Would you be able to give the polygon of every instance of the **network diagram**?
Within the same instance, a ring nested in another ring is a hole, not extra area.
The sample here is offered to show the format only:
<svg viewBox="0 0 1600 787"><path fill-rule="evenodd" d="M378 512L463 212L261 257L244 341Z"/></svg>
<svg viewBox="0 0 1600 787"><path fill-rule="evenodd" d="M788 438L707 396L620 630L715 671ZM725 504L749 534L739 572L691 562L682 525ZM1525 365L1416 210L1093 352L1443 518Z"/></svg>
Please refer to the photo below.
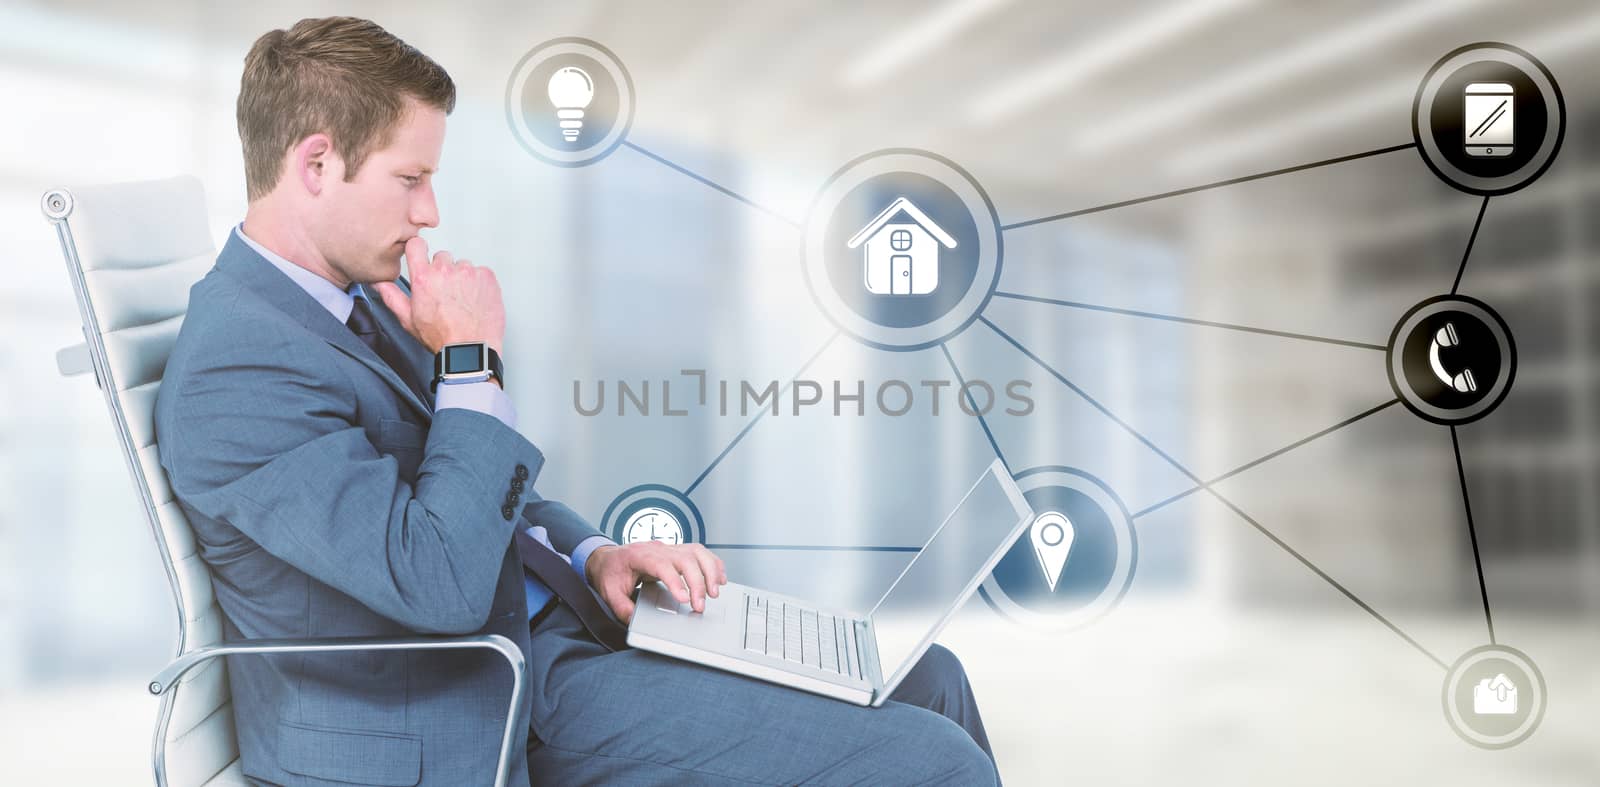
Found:
<svg viewBox="0 0 1600 787"><path fill-rule="evenodd" d="M1530 53L1502 43L1473 43L1446 54L1425 74L1412 103L1412 142L1006 224L978 182L951 160L923 150L902 148L874 151L843 164L820 188L803 222L796 221L627 140L635 105L633 81L614 53L592 40L560 37L535 46L515 66L506 90L507 124L521 146L538 159L561 168L592 165L623 146L713 190L793 226L801 236L801 260L809 295L836 329L789 381L790 386L842 335L883 353L939 349L956 377L958 401L978 422L990 447L1021 488L1036 517L980 587L980 596L1002 617L1030 627L1058 631L1084 626L1112 611L1129 588L1138 562L1137 519L1194 494L1209 495L1445 672L1440 701L1448 725L1465 741L1488 750L1512 747L1532 735L1547 710L1546 682L1531 658L1496 638L1456 427L1488 416L1508 394L1517 368L1512 332L1491 306L1459 290L1490 199L1528 186L1549 168L1561 145L1566 126L1564 101L1552 73ZM1417 303L1399 318L1385 346L998 291L1006 232L1272 177L1413 150L1447 185L1482 198L1450 290ZM1395 398L1214 478L1204 479L983 314L995 297L1351 346L1382 352ZM1447 663L1218 491L1215 484L1396 405L1450 431L1489 642ZM981 406L945 342L980 324L1192 482L1193 487L1132 513L1112 489L1084 471L1060 465L1012 468L984 416L994 401ZM659 482L634 486L618 495L605 510L600 528L619 542L701 543L713 548L763 548L756 545L708 543L703 517L690 495L767 414L762 408L692 482L681 490ZM834 547L878 551L916 551L916 547Z"/></svg>

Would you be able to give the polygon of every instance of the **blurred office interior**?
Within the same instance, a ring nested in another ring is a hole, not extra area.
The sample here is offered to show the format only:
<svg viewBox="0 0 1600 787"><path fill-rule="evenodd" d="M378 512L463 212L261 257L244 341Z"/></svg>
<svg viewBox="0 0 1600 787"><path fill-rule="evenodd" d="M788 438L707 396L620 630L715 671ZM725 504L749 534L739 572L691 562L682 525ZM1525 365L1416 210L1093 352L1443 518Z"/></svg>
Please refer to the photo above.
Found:
<svg viewBox="0 0 1600 787"><path fill-rule="evenodd" d="M1197 493L1136 518L1141 562L1122 606L1091 626L1063 633L1015 624L974 598L944 637L973 674L1004 776L1009 783L1593 785L1600 766L1591 736L1600 712L1600 156L1600 10L1580 0L1517 4L1467 0L1056 2L969 0L764 4L701 2L415 3L11 2L0 7L0 217L9 257L0 294L0 376L0 781L145 784L156 703L142 688L175 649L171 595L93 380L56 376L53 351L81 340L71 289L38 196L48 187L194 174L204 182L218 247L246 208L233 108L243 56L256 36L306 16L367 15L445 65L460 91L437 180L442 220L430 243L496 269L511 312L506 355L521 430L549 457L538 488L597 522L613 496L640 482L691 486L713 544L917 545L994 453L977 421L950 406L894 418L875 411L869 396L880 380L954 379L942 351L882 352L840 336L805 291L797 231L822 183L849 159L887 147L921 148L952 159L984 187L1002 223L1014 223L1412 142L1411 101L1424 74L1444 53L1478 40L1513 43L1547 64L1564 92L1567 135L1553 166L1526 189L1490 199L1459 289L1497 309L1514 334L1520 365L1508 398L1485 419L1459 427L1460 475L1449 431L1394 405L1215 484L1215 489L1415 641L1415 648L1210 495ZM1450 188L1410 149L1006 231L1000 291L1382 346L1410 306L1451 289L1483 199ZM999 297L983 315L1201 478L1213 479L1393 399L1382 351ZM982 323L947 344L964 378L1031 381L1035 412L988 419L1012 469L1061 464L1093 473L1135 512L1189 489L1190 480ZM598 40L627 65L639 100L626 146L589 168L554 168L525 153L506 126L506 80L525 51L557 35ZM1503 752L1477 750L1453 735L1438 706L1444 664L1489 640L1459 475L1465 476L1496 639L1532 655L1548 680L1549 712L1532 738ZM662 381L702 368L711 380L788 381L806 363L808 379L867 383L867 414L818 407L764 418L718 463L749 419L700 410L687 417L576 413L574 383ZM730 549L723 553L736 579L868 608L906 559L905 553ZM664 165L656 156L739 194L760 210Z"/></svg>

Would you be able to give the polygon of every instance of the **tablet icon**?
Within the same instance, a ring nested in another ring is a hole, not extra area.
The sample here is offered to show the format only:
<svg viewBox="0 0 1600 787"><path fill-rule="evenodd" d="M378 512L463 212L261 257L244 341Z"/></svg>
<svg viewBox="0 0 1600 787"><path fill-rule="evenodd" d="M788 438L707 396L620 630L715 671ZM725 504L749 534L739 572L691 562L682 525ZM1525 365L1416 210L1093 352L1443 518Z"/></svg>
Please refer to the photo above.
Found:
<svg viewBox="0 0 1600 787"><path fill-rule="evenodd" d="M1514 88L1512 84L1501 82L1469 83L1464 90L1463 129L1465 133L1465 150L1468 155L1480 157L1503 157L1512 155L1514 148Z"/></svg>
<svg viewBox="0 0 1600 787"><path fill-rule="evenodd" d="M1459 47L1437 62L1424 78L1413 103L1411 124L1418 151L1431 170L1447 183L1463 191L1485 196L1509 193L1529 184L1547 170L1561 145L1565 130L1565 108L1561 93L1550 71L1529 53L1505 44L1488 42Z"/></svg>

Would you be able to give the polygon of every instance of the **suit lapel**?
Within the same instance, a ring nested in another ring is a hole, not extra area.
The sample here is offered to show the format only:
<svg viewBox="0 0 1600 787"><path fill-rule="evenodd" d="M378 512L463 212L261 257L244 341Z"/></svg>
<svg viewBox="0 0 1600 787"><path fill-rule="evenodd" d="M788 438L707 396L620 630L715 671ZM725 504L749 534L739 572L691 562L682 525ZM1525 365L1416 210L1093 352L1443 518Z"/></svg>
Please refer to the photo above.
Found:
<svg viewBox="0 0 1600 787"><path fill-rule="evenodd" d="M372 370L418 413L425 426L431 424L432 404L422 400L393 368L368 347L345 325L340 323L308 293L235 235L231 234L218 258L217 269L241 281L254 294L283 311L330 344ZM374 308L384 331L407 348L406 356L416 366L416 351L421 346L405 332L386 308ZM381 300L373 300L375 305L381 307Z"/></svg>

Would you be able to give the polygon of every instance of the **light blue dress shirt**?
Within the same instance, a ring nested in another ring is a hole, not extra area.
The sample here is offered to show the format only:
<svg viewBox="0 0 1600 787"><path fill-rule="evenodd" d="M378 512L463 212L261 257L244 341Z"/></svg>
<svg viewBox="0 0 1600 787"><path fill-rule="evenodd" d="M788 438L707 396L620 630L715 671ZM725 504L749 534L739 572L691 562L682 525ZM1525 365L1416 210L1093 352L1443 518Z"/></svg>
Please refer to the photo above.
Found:
<svg viewBox="0 0 1600 787"><path fill-rule="evenodd" d="M234 230L240 239L287 276L322 305L341 323L346 323L353 309L355 297L371 298L362 284L351 284L351 291L342 290L331 282L312 272L283 258L246 236L240 223ZM435 409L464 408L491 415L514 430L516 426L516 411L509 397L499 385L488 381L441 385L435 396ZM548 587L524 571L524 582L530 619L553 597ZM595 549L614 542L603 536L597 535L586 539L577 546L569 560L575 571L586 580L586 561ZM554 550L543 527L535 526L527 530L537 541Z"/></svg>

